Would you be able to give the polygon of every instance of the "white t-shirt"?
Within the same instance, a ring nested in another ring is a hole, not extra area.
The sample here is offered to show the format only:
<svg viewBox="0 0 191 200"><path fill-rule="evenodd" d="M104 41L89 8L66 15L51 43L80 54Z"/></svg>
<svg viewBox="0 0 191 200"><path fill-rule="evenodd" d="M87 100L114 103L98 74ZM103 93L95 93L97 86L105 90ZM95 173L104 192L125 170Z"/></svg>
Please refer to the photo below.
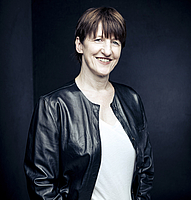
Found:
<svg viewBox="0 0 191 200"><path fill-rule="evenodd" d="M135 151L128 137L119 121L118 120L114 126L109 125L100 119L100 131L101 141L102 147L101 145L102 153L101 164L98 175L94 190L92 196L91 200L131 200L131 188L133 172L134 168L135 156L136 156Z"/></svg>

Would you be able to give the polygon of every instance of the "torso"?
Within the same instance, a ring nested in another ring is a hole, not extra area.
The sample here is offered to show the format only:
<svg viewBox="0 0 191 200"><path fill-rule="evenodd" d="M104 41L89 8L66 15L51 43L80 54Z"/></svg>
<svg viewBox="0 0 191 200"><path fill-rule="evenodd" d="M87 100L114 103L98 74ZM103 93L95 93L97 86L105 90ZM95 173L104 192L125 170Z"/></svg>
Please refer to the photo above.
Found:
<svg viewBox="0 0 191 200"><path fill-rule="evenodd" d="M100 167L95 186L93 192L91 200L106 200L104 199L114 200L118 199L123 200L131 200L131 186L134 166L135 158L135 151L130 140L119 121L116 122L114 126L111 126L101 120L100 119L99 125L100 129L101 145L101 163Z"/></svg>

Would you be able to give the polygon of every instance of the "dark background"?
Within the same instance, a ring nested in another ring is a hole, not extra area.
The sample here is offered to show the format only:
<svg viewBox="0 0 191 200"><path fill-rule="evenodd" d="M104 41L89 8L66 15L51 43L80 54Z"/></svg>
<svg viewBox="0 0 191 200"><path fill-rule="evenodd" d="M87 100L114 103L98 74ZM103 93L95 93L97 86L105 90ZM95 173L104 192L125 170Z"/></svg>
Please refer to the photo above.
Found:
<svg viewBox="0 0 191 200"><path fill-rule="evenodd" d="M112 80L129 85L135 89L141 96L144 103L148 121L151 141L154 149L155 173L154 187L152 194L153 200L186 200L191 199L191 177L190 173L191 165L191 80L191 2L187 0L112 0L108 1L92 0L45 0L0 0L0 188L2 199L28 200L26 185L23 169L23 162L28 129L34 105L40 96L61 86L72 79L78 74L80 67L73 55L74 51L74 31L78 19L85 10L90 7L97 7L102 5L115 7L126 19L128 33L126 46L122 53L121 61L111 75Z"/></svg>

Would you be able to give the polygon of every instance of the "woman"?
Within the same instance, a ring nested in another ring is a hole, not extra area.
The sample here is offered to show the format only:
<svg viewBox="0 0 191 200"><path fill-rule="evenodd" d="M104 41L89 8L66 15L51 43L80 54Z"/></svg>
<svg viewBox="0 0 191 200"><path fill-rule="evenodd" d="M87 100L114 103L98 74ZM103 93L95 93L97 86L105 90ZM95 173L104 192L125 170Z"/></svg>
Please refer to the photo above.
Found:
<svg viewBox="0 0 191 200"><path fill-rule="evenodd" d="M114 9L110 8L101 7L88 9L79 20L76 29L75 36L76 54L81 66L81 70L78 76L74 80L63 87L45 96L41 97L35 109L30 127L27 146L24 166L27 179L29 195L31 199L41 199L100 200L104 199L111 200L133 200L150 199L150 190L152 186L153 176L153 161L146 120L142 103L139 96L129 87L108 81L110 73L118 63L122 49L125 45L126 29L124 18Z"/></svg>

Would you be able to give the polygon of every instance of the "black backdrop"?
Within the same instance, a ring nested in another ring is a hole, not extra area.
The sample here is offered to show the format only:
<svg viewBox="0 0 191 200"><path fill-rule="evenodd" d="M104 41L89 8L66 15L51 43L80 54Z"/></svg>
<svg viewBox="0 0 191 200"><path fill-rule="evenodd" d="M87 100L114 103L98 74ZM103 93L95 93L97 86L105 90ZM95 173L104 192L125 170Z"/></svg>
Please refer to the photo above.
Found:
<svg viewBox="0 0 191 200"><path fill-rule="evenodd" d="M191 94L190 90L191 76L191 4L189 0L107 0L53 0L32 0L32 25L33 41L30 32L30 2L22 0L16 2L0 0L1 4L11 20L11 25L5 16L1 22L1 26L6 30L0 34L4 50L0 57L4 72L1 76L1 87L6 93L1 90L1 127L0 133L1 145L1 189L8 199L28 199L26 189L22 166L22 162L27 134L27 130L32 109L31 98L35 104L39 96L59 87L72 79L78 74L80 67L73 57L74 47L74 30L78 19L84 10L90 7L105 6L113 6L126 18L128 34L126 48L122 51L122 56L118 65L111 75L112 80L130 85L140 94L144 103L148 121L151 141L154 149L155 175L154 187L152 192L153 200L186 200L191 199L190 185L191 153ZM18 34L12 31L12 35L20 35L19 40L15 36L10 43L5 31L9 32L17 26ZM33 43L33 77L31 72L32 64L31 39ZM12 107L7 107L7 102L12 102ZM31 80L34 86L34 94L31 88ZM23 17L18 19L22 12L26 13ZM19 53L21 47L26 48ZM17 93L13 96L15 89ZM2 97L5 93L5 98Z"/></svg>
<svg viewBox="0 0 191 200"><path fill-rule="evenodd" d="M27 134L33 107L33 88L32 65L32 33L31 10L31 0L0 0L0 195L1 195L0 199L11 200L28 200L25 177L23 171L23 162L25 150Z"/></svg>

